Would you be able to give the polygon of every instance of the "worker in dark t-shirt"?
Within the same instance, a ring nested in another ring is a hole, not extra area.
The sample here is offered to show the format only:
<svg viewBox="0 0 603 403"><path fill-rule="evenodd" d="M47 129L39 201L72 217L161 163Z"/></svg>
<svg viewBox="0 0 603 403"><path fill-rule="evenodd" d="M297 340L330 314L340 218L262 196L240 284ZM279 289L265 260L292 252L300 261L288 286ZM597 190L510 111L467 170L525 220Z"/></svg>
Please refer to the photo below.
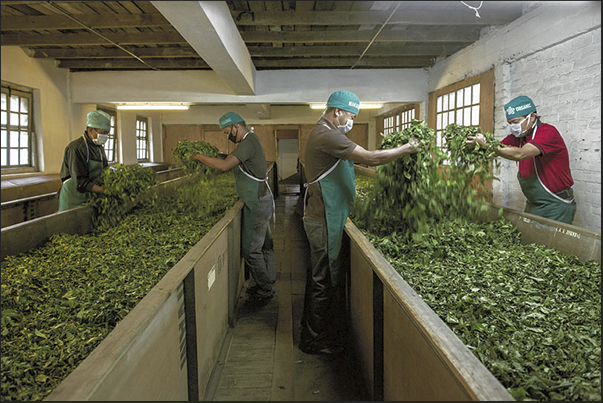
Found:
<svg viewBox="0 0 603 403"><path fill-rule="evenodd" d="M241 246L243 257L256 285L248 290L251 299L260 301L272 298L274 294L274 285L276 278L276 267L273 246L273 240L269 223L274 214L274 200L266 174L267 165L264 150L260 141L256 134L247 128L247 124L241 116L233 112L228 112L219 119L220 127L229 140L238 145L225 159L211 157L200 154L192 155L190 159L199 161L214 169L225 171L234 168L235 186L237 193L244 203Z"/></svg>
<svg viewBox="0 0 603 403"><path fill-rule="evenodd" d="M103 145L109 138L108 134L111 128L110 121L110 115L102 111L95 110L87 114L87 127L82 136L70 142L65 149L60 175L62 185L59 191L59 213L82 205L86 202L86 192L102 193L103 188L94 182L101 175L103 170L108 166L108 162Z"/></svg>

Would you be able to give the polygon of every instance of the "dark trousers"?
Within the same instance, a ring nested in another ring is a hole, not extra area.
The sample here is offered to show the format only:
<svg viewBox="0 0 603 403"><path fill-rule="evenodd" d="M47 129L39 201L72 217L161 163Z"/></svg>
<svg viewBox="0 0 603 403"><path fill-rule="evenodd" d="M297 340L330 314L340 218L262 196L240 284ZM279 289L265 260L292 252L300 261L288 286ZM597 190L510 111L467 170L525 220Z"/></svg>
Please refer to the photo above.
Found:
<svg viewBox="0 0 603 403"><path fill-rule="evenodd" d="M310 247L311 265L307 273L304 306L301 324L300 348L319 348L340 346L344 344L346 330L345 315L345 272L341 269L340 259L330 260L328 254L327 228L325 222L304 217L304 226Z"/></svg>

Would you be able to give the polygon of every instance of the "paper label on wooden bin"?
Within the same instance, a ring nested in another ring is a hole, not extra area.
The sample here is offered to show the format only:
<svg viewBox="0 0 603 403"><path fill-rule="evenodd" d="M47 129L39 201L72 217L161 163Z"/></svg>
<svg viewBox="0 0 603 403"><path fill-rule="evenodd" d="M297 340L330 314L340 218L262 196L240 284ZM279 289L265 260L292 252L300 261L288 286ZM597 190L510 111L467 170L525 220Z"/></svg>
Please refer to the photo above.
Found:
<svg viewBox="0 0 603 403"><path fill-rule="evenodd" d="M208 274L208 290L210 290L216 279L216 268L214 264Z"/></svg>

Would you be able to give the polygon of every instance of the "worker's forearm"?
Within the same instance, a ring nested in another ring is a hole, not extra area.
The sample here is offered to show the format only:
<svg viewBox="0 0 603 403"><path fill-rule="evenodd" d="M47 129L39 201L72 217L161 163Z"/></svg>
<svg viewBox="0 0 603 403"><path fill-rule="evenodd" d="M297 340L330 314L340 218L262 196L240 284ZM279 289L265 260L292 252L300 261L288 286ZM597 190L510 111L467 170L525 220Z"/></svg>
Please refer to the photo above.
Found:
<svg viewBox="0 0 603 403"><path fill-rule="evenodd" d="M414 151L413 147L409 143L404 145L396 148L391 149L379 150L375 150L370 153L367 161L363 163L369 166L376 166L386 164L393 161L406 154L410 154Z"/></svg>

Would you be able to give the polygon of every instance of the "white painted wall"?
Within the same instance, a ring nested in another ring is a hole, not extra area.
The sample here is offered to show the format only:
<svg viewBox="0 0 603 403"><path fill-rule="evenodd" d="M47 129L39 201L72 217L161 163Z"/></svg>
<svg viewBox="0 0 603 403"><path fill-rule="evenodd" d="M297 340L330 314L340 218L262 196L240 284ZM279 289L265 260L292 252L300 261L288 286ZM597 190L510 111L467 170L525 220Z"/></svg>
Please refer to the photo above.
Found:
<svg viewBox="0 0 603 403"><path fill-rule="evenodd" d="M471 46L438 63L429 70L428 88L431 92L495 67L495 137L501 139L509 133L504 112L504 104L519 95L526 95L532 98L543 121L556 126L562 135L568 148L578 208L573 224L597 232L601 230L601 3L597 1L585 2L543 2L536 4L520 18L507 26L489 32ZM517 180L517 167L515 162L499 158L501 166L496 174L501 180L494 182L494 203L522 211L526 203Z"/></svg>
<svg viewBox="0 0 603 403"><path fill-rule="evenodd" d="M70 141L82 134L86 126L86 113L92 108L88 105L82 104L78 105L70 103L69 78L69 72L63 69L57 69L54 65L54 61L35 59L29 58L20 47L2 46L1 51L1 79L6 82L28 87L34 90L34 113L35 131L38 142L38 150L40 154L39 163L40 170L45 173L58 173L61 167L64 148Z"/></svg>

